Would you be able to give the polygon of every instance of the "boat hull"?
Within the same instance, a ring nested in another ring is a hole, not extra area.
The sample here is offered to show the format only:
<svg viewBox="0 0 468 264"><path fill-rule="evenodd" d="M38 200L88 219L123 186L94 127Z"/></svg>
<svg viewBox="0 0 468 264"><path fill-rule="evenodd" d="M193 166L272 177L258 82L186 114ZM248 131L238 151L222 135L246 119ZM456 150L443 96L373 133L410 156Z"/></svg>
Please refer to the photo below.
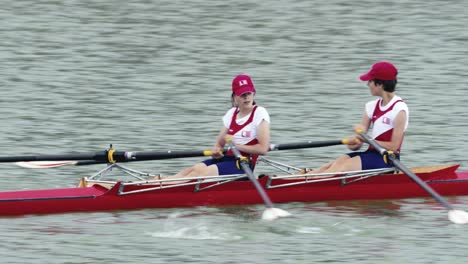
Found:
<svg viewBox="0 0 468 264"><path fill-rule="evenodd" d="M183 186L172 188L152 190L127 194L122 195L121 191L131 192L152 187L152 185L143 185L124 186L119 182L109 189L99 185L94 185L90 187L83 187L42 190L0 192L0 216L14 216L32 214L46 214L76 212L87 212L142 209L151 208L175 208L205 206L225 206L263 204L263 201L251 181L235 181L199 191L194 191L194 186ZM386 174L343 185L342 181L338 180L301 184L276 188L267 188L266 192L273 203L308 202L343 200L370 200L395 199L430 196L426 191L404 174ZM434 172L426 173L418 173L419 177L428 183L435 191L444 196L453 196L468 195L468 172L455 172L459 165L454 165ZM273 181L271 185L300 182L296 179L288 180L281 179ZM264 177L258 180L263 187L267 186L268 177ZM200 187L204 187L203 183Z"/></svg>

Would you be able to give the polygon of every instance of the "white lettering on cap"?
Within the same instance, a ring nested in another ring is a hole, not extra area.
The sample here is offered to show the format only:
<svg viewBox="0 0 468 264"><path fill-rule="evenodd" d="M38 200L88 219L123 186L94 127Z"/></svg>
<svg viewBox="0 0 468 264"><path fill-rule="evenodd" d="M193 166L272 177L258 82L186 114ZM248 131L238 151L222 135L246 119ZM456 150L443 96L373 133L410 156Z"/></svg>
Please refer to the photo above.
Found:
<svg viewBox="0 0 468 264"><path fill-rule="evenodd" d="M247 80L240 80L239 82L239 86L247 85L248 84Z"/></svg>

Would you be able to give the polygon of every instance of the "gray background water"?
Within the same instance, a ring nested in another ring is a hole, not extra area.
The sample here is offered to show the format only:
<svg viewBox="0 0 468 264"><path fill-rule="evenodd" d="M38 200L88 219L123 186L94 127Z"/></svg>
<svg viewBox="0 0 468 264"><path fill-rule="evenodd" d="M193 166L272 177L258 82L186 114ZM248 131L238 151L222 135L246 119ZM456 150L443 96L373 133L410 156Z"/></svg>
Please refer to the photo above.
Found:
<svg viewBox="0 0 468 264"><path fill-rule="evenodd" d="M402 159L408 167L460 162L462 169L468 169L466 154L468 133L465 101L468 45L466 1L384 1L356 0L308 1L304 0L228 1L88 0L40 1L2 1L0 9L0 134L1 156L31 154L87 153L105 149L111 143L119 150L207 149L211 146L221 125L220 118L229 106L230 80L238 73L250 73L257 87L257 102L269 110L272 120L272 141L277 143L344 138L352 134L351 127L360 120L365 102L371 99L366 85L356 79L376 61L387 60L395 63L399 70L398 93L410 106L411 121L404 146ZM3 263L274 263L466 263L466 227L449 224L443 209L431 199L410 199L397 201L296 204L280 205L297 217L269 223L258 220L263 206L243 208L201 208L109 213L77 214L0 219L0 254ZM61 168L46 170L23 169L11 164L1 164L0 190L62 187L75 185L80 177L98 171L99 166ZM270 158L296 166L317 166L343 153L345 147L337 147L271 153ZM172 173L200 159L185 159L132 164L133 168L154 172ZM468 198L458 197L449 200L459 208L468 210Z"/></svg>

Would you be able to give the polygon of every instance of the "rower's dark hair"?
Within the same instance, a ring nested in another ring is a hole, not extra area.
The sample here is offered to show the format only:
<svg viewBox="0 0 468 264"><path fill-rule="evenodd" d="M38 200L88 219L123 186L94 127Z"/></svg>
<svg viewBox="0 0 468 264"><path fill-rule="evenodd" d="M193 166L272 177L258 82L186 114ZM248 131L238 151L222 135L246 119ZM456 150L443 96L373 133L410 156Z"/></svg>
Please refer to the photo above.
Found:
<svg viewBox="0 0 468 264"><path fill-rule="evenodd" d="M393 80L381 80L375 79L373 80L376 85L382 84L383 86L384 91L389 92L394 92L396 87L397 81L397 79Z"/></svg>
<svg viewBox="0 0 468 264"><path fill-rule="evenodd" d="M235 94L233 93L232 93L231 98L231 103L232 107L237 107L237 104L236 106L234 98ZM253 105L256 105L255 99L253 102Z"/></svg>

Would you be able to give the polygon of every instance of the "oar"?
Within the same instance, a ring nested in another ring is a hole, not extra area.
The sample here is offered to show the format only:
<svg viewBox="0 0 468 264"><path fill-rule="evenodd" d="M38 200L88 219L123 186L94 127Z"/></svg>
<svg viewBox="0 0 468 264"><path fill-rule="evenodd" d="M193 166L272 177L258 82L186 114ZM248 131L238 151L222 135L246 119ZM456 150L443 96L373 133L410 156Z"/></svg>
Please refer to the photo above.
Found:
<svg viewBox="0 0 468 264"><path fill-rule="evenodd" d="M51 168L72 165L76 166L98 164L113 162L124 162L137 161L156 160L182 158L205 156L211 156L212 154L211 150L197 151L175 151L171 150L165 151L128 152L116 152L112 149L102 152L87 154L76 154L54 155L18 156L6 157L0 157L0 162L15 162L19 166L27 168ZM341 140L309 141L292 143L276 144L271 144L269 151L290 150L294 149L311 148L323 147L344 144L348 144L348 139L343 139Z"/></svg>
<svg viewBox="0 0 468 264"><path fill-rule="evenodd" d="M47 168L52 168L65 166L70 165L76 166L102 164L106 162L102 162L90 160L88 161L26 161L16 162L15 164L21 167L28 168L38 169Z"/></svg>
<svg viewBox="0 0 468 264"><path fill-rule="evenodd" d="M174 151L170 150L166 151L152 151L130 152L118 152L111 149L103 152L99 152L90 154L75 154L53 155L20 156L4 157L0 157L0 162L14 162L19 166L27 168L51 168L72 165L76 166L83 165L88 165L108 163L123 162L158 160L195 157L206 156L212 156L212 150L196 151Z"/></svg>
<svg viewBox="0 0 468 264"><path fill-rule="evenodd" d="M239 162L243 170L247 175L250 180L254 185L263 200L265 204L266 208L262 215L262 219L267 220L272 220L276 219L280 217L286 217L291 215L290 213L284 210L278 208L274 208L273 204L268 196L254 175L250 167L247 159L241 155L239 151L232 142L232 138L227 139L227 144L234 154L234 155Z"/></svg>
<svg viewBox="0 0 468 264"><path fill-rule="evenodd" d="M414 181L421 187L430 194L435 199L447 209L448 209L448 217L451 222L458 224L464 224L468 223L468 213L461 210L457 210L450 204L441 196L430 187L427 183L422 180L414 173L404 165L395 156L391 151L389 151L381 146L373 139L368 135L361 130L357 130L356 133L362 137L366 142L372 146L384 157L390 161L393 165L404 173Z"/></svg>
<svg viewBox="0 0 468 264"><path fill-rule="evenodd" d="M330 146L338 145L343 144L348 144L348 140L347 139L343 139L341 140L337 140L315 141L310 141L293 143L275 144L271 144L269 150L269 151L286 150L298 149L309 148L314 148Z"/></svg>
<svg viewBox="0 0 468 264"><path fill-rule="evenodd" d="M0 163L10 162L53 161L67 161L68 164L64 163L64 165L77 165L72 163L76 161L85 161L91 163L107 163L122 162L137 161L158 160L179 158L183 158L205 156L212 156L212 152L210 150L200 151L174 151L170 150L166 151L152 151L130 152L116 151L111 148L111 149L99 152L88 154L77 154L39 155L17 156L12 156L0 157Z"/></svg>

